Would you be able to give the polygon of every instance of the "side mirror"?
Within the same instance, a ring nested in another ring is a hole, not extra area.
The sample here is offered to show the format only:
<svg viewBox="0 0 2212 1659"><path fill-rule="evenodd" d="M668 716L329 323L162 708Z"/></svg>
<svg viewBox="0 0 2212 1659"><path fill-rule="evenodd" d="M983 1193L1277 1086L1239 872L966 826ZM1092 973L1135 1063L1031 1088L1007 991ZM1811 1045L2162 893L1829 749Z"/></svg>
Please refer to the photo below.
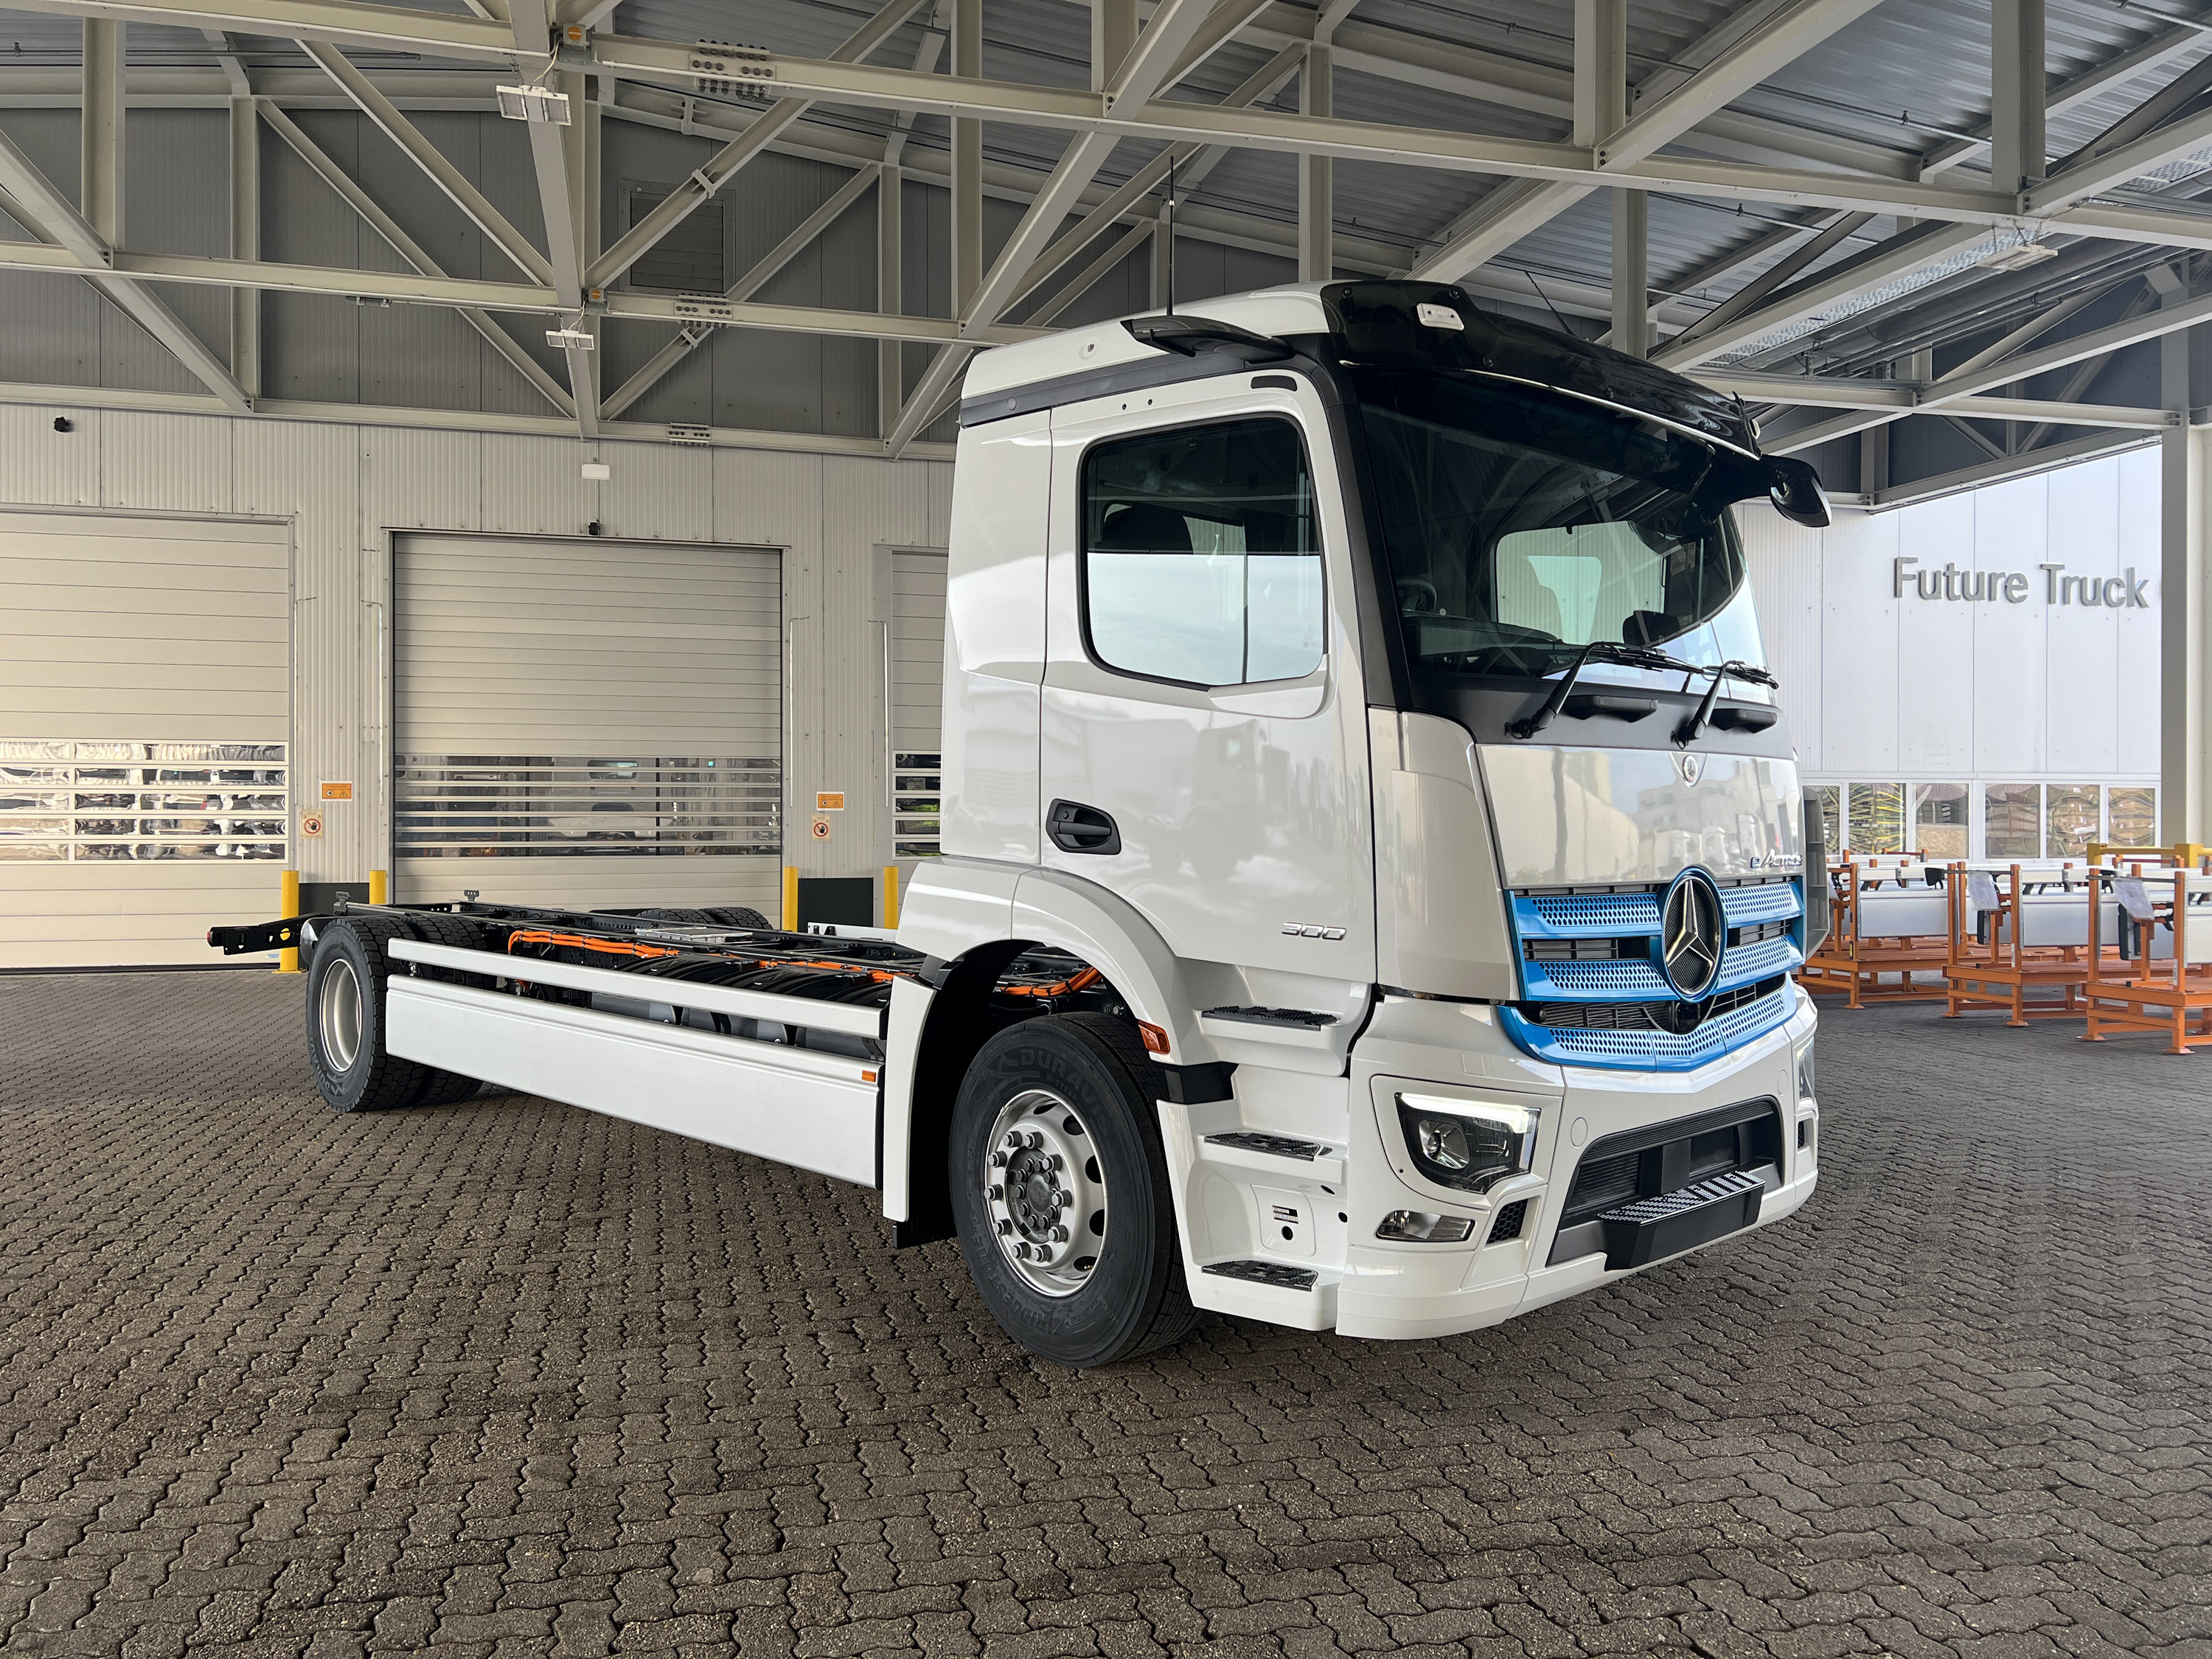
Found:
<svg viewBox="0 0 2212 1659"><path fill-rule="evenodd" d="M1810 464L1790 457L1778 457L1769 459L1770 477L1769 499L1776 510L1790 521L1807 527L1823 528L1830 526L1833 515L1817 472Z"/></svg>

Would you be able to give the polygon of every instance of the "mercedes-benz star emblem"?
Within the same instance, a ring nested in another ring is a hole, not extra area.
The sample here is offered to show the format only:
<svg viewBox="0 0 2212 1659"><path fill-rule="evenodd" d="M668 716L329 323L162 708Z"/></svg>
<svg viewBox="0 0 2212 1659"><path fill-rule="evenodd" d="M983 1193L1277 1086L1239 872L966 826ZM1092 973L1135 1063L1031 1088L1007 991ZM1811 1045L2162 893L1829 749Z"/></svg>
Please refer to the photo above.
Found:
<svg viewBox="0 0 2212 1659"><path fill-rule="evenodd" d="M1666 894L1662 909L1662 958L1664 975L1678 995L1689 1001L1704 998L1719 975L1725 944L1725 924L1720 893L1715 882L1703 869L1692 867L1679 874Z"/></svg>
<svg viewBox="0 0 2212 1659"><path fill-rule="evenodd" d="M1705 757L1699 754L1683 752L1676 755L1674 760L1676 770L1685 784L1693 787L1699 783L1705 766Z"/></svg>

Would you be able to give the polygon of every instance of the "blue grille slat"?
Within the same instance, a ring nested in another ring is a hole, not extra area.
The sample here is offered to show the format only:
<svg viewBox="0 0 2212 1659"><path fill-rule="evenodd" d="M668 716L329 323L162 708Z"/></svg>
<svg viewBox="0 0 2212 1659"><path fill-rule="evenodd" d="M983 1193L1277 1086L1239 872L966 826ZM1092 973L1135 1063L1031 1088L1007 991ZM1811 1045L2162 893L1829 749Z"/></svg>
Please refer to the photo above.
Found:
<svg viewBox="0 0 2212 1659"><path fill-rule="evenodd" d="M1651 960L1632 959L1570 961L1524 960L1522 963L1525 994L1530 1000L1587 1000L1592 997L1634 1000L1670 999L1675 996Z"/></svg>
<svg viewBox="0 0 2212 1659"><path fill-rule="evenodd" d="M1620 893L1512 895L1511 908L1516 932L1523 938L1613 937L1657 933L1660 923L1660 896L1656 891Z"/></svg>
<svg viewBox="0 0 2212 1659"><path fill-rule="evenodd" d="M1687 1035L1651 1031L1612 1031L1549 1028L1528 1020L1509 1006L1498 1009L1501 1025L1519 1046L1538 1059L1558 1064L1614 1069L1687 1071L1711 1062L1741 1045L1783 1025L1790 1016L1794 998L1787 985L1768 996L1710 1021Z"/></svg>
<svg viewBox="0 0 2212 1659"><path fill-rule="evenodd" d="M1747 945L1734 947L1724 956L1721 972L1714 985L1715 991L1724 991L1778 974L1793 971L1802 964L1802 957L1794 938L1787 935Z"/></svg>
<svg viewBox="0 0 2212 1659"><path fill-rule="evenodd" d="M1802 915L1802 904L1795 879L1722 890L1723 905L1726 921L1731 928L1774 920L1792 920Z"/></svg>

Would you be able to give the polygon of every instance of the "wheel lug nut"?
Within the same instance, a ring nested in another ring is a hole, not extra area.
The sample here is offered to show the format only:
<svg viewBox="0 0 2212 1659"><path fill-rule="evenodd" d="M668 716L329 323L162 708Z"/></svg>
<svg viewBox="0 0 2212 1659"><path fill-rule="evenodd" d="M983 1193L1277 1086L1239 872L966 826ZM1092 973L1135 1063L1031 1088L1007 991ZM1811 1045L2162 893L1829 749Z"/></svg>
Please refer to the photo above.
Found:
<svg viewBox="0 0 2212 1659"><path fill-rule="evenodd" d="M1044 1137L1041 1132L1033 1131L1029 1133L1027 1144L1031 1149L1042 1149L1045 1143Z"/></svg>
<svg viewBox="0 0 2212 1659"><path fill-rule="evenodd" d="M1051 1155L1049 1160L1050 1167L1056 1171L1065 1168L1065 1160L1062 1155L1055 1153Z"/></svg>
<svg viewBox="0 0 2212 1659"><path fill-rule="evenodd" d="M1007 1154L1002 1151L994 1151L990 1156L989 1162L991 1168L1004 1168L1008 1163Z"/></svg>
<svg viewBox="0 0 2212 1659"><path fill-rule="evenodd" d="M1010 1219L1001 1218L996 1222L996 1231L1002 1236L1012 1234L1013 1229L1013 1224Z"/></svg>
<svg viewBox="0 0 2212 1659"><path fill-rule="evenodd" d="M1031 1248L1028 1243L1024 1243L1017 1246L1017 1254L1019 1258L1025 1261L1030 1259L1031 1254Z"/></svg>
<svg viewBox="0 0 2212 1659"><path fill-rule="evenodd" d="M1067 1229L1062 1226L1054 1226L1050 1230L1049 1237L1054 1243L1066 1243L1070 1236Z"/></svg>
<svg viewBox="0 0 2212 1659"><path fill-rule="evenodd" d="M1002 1185L992 1184L988 1188L987 1195L991 1201L999 1201L1004 1198L1005 1190Z"/></svg>

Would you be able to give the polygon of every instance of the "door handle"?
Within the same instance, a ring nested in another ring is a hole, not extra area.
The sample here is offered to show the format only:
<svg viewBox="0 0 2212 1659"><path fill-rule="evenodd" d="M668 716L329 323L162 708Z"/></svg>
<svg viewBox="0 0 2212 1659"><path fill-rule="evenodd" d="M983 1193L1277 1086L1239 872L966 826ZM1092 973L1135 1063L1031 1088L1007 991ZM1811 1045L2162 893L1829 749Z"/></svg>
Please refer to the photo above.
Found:
<svg viewBox="0 0 2212 1659"><path fill-rule="evenodd" d="M1101 810L1076 802L1055 799L1048 808L1046 824L1048 836L1056 848L1070 854L1114 854L1121 852L1121 842L1115 819Z"/></svg>

